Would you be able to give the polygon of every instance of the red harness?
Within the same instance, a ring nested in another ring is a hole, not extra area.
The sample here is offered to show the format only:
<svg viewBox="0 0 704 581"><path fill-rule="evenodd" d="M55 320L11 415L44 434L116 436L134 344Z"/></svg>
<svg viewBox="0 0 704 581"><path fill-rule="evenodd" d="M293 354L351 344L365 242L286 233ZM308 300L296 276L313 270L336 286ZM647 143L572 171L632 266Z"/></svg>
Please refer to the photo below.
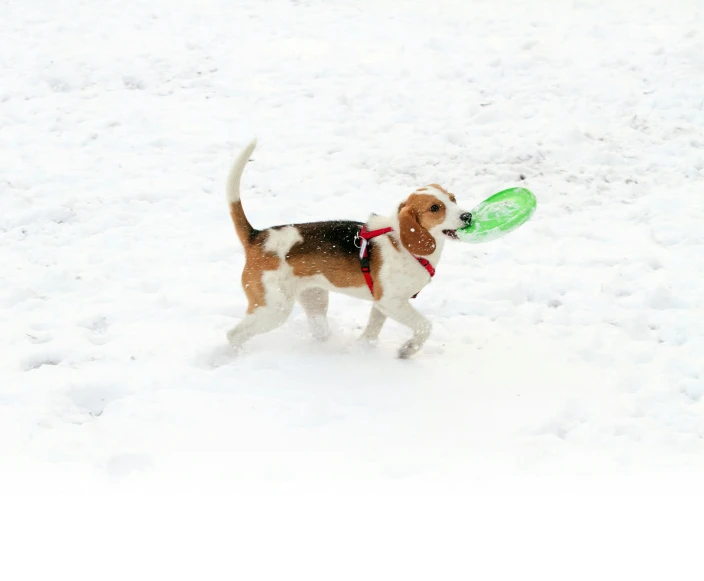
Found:
<svg viewBox="0 0 704 581"><path fill-rule="evenodd" d="M373 294L373 282L370 271L369 256L369 241L376 237L394 231L391 227L370 231L366 230L366 225L364 225L358 235L358 238L361 239L360 250L360 259L361 269L371 293ZM432 278L435 274L435 269L427 259L413 255L420 264L425 268ZM412 298L416 298L417 293Z"/></svg>

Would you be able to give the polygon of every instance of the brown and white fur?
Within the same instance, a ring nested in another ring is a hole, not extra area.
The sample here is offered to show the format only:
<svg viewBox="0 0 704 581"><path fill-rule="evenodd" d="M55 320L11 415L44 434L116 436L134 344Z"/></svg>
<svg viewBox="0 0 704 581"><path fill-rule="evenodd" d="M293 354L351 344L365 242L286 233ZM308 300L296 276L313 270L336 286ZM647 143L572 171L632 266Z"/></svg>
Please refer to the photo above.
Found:
<svg viewBox="0 0 704 581"><path fill-rule="evenodd" d="M242 285L249 302L246 317L226 334L229 341L236 350L253 336L271 331L281 325L291 313L295 300L299 301L308 317L314 337L324 341L330 334L327 318L328 298L330 291L373 302L370 317L361 339L371 342L376 341L387 316L412 329L412 338L398 351L401 358L408 358L420 349L430 334L432 324L410 304L409 299L429 283L432 277L414 256L424 257L437 268L446 238L456 238L455 231L471 221L471 215L458 207L454 196L436 184L421 188L409 196L392 216L372 215L367 224L368 231L392 226L394 232L374 238L369 244L370 266L374 290L372 295L361 271L357 236L363 223L351 221L333 221L277 226L261 230L254 229L245 215L240 197L240 179L256 144L253 140L235 160L228 178L227 199L235 229L244 248L246 260L242 276Z"/></svg>

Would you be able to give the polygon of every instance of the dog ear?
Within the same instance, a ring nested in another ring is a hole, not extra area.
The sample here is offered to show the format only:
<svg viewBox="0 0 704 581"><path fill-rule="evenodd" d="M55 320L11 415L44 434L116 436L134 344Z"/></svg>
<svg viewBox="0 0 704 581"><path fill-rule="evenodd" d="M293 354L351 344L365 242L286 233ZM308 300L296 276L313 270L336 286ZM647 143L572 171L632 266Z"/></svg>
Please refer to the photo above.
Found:
<svg viewBox="0 0 704 581"><path fill-rule="evenodd" d="M413 254L422 256L431 254L435 251L436 245L436 241L429 231L420 224L417 211L413 207L402 204L400 207L399 216L400 236L402 244Z"/></svg>

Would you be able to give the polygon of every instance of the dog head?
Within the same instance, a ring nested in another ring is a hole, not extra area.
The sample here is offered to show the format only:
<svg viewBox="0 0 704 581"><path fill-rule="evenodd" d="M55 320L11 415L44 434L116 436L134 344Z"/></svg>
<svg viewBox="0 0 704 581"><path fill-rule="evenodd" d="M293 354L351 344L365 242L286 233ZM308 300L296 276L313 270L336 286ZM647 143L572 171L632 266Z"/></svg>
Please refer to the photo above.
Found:
<svg viewBox="0 0 704 581"><path fill-rule="evenodd" d="M398 214L401 242L411 253L421 256L427 256L433 254L438 247L438 241L445 237L457 239L456 230L470 224L472 217L470 213L462 209L457 205L455 196L435 183L417 190L406 199L399 207Z"/></svg>

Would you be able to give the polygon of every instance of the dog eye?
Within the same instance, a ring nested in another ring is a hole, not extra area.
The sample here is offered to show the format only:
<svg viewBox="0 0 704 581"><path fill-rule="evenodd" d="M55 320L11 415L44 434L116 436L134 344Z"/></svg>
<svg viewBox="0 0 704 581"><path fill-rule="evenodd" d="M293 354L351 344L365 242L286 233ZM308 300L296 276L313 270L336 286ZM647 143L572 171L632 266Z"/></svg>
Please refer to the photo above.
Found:
<svg viewBox="0 0 704 581"><path fill-rule="evenodd" d="M436 204L435 204L430 207L430 211L434 213L438 212L440 210L440 206Z"/></svg>

